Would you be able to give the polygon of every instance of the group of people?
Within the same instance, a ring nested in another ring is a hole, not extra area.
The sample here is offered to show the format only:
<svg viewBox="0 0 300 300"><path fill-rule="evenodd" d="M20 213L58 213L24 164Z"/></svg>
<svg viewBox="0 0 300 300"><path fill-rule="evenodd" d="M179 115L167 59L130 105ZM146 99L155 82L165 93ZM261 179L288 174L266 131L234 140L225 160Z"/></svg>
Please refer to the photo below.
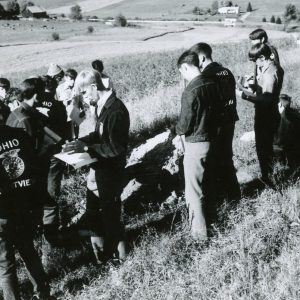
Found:
<svg viewBox="0 0 300 300"><path fill-rule="evenodd" d="M206 240L209 233L210 226L216 219L216 204L220 196L229 200L238 200L241 196L241 192L233 162L233 151L232 146L235 124L239 119L236 108L236 94L242 99L253 103L255 108L254 127L256 150L261 173L260 182L271 188L275 188L272 180L274 159L278 159L282 163L287 164L290 169L294 171L300 166L300 113L295 109L291 108L291 98L285 94L280 94L283 84L284 72L280 64L278 52L275 47L269 44L267 33L262 29L257 29L249 35L252 45L249 54L249 59L255 63L253 76L239 78L237 82L231 71L212 60L212 49L207 43L200 43L195 45L181 55L177 63L179 71L187 84L181 98L181 110L178 122L174 131L181 140L184 150L185 197L189 212L189 220L192 236L197 239Z"/></svg>
<svg viewBox="0 0 300 300"><path fill-rule="evenodd" d="M14 247L18 250L25 264L34 287L33 299L52 299L43 265L33 245L33 224L42 224L44 239L48 250L63 243L57 200L60 194L60 185L66 165L53 155L60 152L75 153L86 153L97 161L90 165L87 179L86 212L78 223L88 230L96 259L100 263L113 256L123 261L126 256L125 229L121 219L121 204L122 180L126 162L130 120L127 108L116 95L111 79L103 73L103 62L95 59L91 69L78 73L72 69L64 70L52 63L46 75L33 77L24 80L19 89L12 89L7 78L0 78L0 275L5 300L20 299L16 270ZM212 49L207 43L198 43L179 57L177 66L186 83L181 102L181 111L177 125L171 131L180 139L184 149L185 196L188 209L191 234L195 239L207 240L209 226L216 218L217 191L230 200L240 199L241 193L234 166L232 145L235 125L238 120L236 94L255 104L255 124L256 146L263 182L271 185L273 150L273 142L275 138L281 159L287 159L289 165L296 166L299 161L299 149L292 137L298 134L299 118L296 112L290 108L290 96L280 95L283 79L283 73L276 49L269 45L266 32L260 28L249 35L253 44L248 57L255 62L255 71L251 82L237 82L231 71L212 59ZM79 128L88 108L92 108L95 119L95 130L88 135L79 138Z"/></svg>

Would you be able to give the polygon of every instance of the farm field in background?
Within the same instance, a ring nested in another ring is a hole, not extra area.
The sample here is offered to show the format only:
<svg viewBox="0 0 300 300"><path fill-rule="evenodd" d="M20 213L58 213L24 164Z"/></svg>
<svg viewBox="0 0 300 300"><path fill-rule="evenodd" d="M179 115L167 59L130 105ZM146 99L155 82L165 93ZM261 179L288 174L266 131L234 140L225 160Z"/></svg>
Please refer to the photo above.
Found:
<svg viewBox="0 0 300 300"><path fill-rule="evenodd" d="M193 18L198 17L191 13L195 6L202 8L211 8L212 0L204 0L200 1L194 0L191 1L177 0L170 1L166 0L156 0L152 1L148 0L124 0L124 1L102 8L102 9L89 12L90 15L97 15L100 17L113 17L118 14L121 13L128 17L132 18L136 17L143 18L185 18L183 17ZM282 12L286 4L291 3L298 4L298 1L264 0L266 1L252 0L251 2L253 9L258 9L257 12L271 14L279 12ZM249 1L247 0L238 0L233 2L241 7L242 11L245 12Z"/></svg>

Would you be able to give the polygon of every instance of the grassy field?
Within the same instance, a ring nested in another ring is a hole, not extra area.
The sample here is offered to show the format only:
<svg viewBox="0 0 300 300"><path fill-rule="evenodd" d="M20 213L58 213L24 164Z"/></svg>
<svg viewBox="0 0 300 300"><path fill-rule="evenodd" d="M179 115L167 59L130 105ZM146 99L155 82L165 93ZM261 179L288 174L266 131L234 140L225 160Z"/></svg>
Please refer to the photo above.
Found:
<svg viewBox="0 0 300 300"><path fill-rule="evenodd" d="M50 257L49 275L52 289L57 296L65 299L206 299L296 299L299 292L298 264L299 260L299 200L298 186L293 183L282 183L278 182L278 190L283 191L284 197L278 192L267 190L257 197L256 192L250 197L244 194L245 197L237 207L224 206L220 213L220 223L216 225L216 235L205 245L196 243L189 237L185 222L164 228L164 233L149 230L148 234L144 233L131 246L132 250L129 258L121 267L107 266L100 267L94 264L88 247L78 248L67 251L55 250ZM163 131L175 121L179 111L182 88L181 81L176 66L176 60L182 50L166 52L115 57L105 60L106 73L112 77L118 94L128 107L131 115L131 143L136 140L140 142ZM240 134L253 129L253 105L239 100L238 105L240 120L237 124L234 143L235 164L239 171L244 170L254 177L259 176L254 144L242 144L239 140ZM272 41L278 46L280 55L286 76L283 90L292 96L295 104L300 105L300 89L298 83L300 76L300 49L295 47L290 40ZM226 44L214 45L214 58L233 70L235 75L249 73L253 67L247 60L248 42L245 41L237 44ZM63 192L60 202L68 215L74 215L84 199L86 170L78 172L70 171L63 182ZM23 268L19 268L23 296L28 295L28 280ZM72 66L79 70L86 67L88 63L80 62ZM11 73L11 80L19 82L19 74ZM178 212L184 220L185 213Z"/></svg>

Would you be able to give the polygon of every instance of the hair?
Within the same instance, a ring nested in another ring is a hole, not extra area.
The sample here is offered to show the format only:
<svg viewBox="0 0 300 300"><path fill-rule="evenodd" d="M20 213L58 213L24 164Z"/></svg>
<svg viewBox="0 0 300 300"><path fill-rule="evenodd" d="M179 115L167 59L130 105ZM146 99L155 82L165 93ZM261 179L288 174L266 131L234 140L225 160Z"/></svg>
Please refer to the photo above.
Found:
<svg viewBox="0 0 300 300"><path fill-rule="evenodd" d="M263 43L258 43L260 44L253 45L250 50L248 55L250 60L252 61L256 61L257 59L263 55L266 58L270 58L272 52L269 46Z"/></svg>
<svg viewBox="0 0 300 300"><path fill-rule="evenodd" d="M0 124L5 124L8 117L10 113L10 108L4 104L4 103L0 101Z"/></svg>
<svg viewBox="0 0 300 300"><path fill-rule="evenodd" d="M100 73L98 71L94 70L82 70L78 75L75 81L75 90L78 91L79 91L80 88L83 88L88 86L92 84L96 84L97 88L99 91L103 91L107 90L103 84Z"/></svg>
<svg viewBox="0 0 300 300"><path fill-rule="evenodd" d="M254 31L249 34L249 39L251 40L255 40L260 39L261 41L264 37L264 43L267 43L268 41L268 36L265 30L259 28L259 29L254 30Z"/></svg>
<svg viewBox="0 0 300 300"><path fill-rule="evenodd" d="M26 100L30 100L35 94L39 95L39 79L37 78L31 78L25 80L21 83L20 90L21 90L20 101Z"/></svg>
<svg viewBox="0 0 300 300"><path fill-rule="evenodd" d="M198 43L196 44L190 48L190 51L192 51L198 54L203 54L206 58L211 59L212 57L212 49L210 45L206 43Z"/></svg>
<svg viewBox="0 0 300 300"><path fill-rule="evenodd" d="M55 93L58 85L57 81L53 78L49 76L45 76L44 78L45 90L46 90L51 93Z"/></svg>
<svg viewBox="0 0 300 300"><path fill-rule="evenodd" d="M177 63L177 67L180 68L182 64L187 63L185 64L192 65L198 67L199 67L199 59L198 54L192 51L188 50L189 51L185 51L179 58Z"/></svg>
<svg viewBox="0 0 300 300"><path fill-rule="evenodd" d="M102 60L94 60L92 63L92 68L97 71L98 71L101 75L104 69L103 63Z"/></svg>
<svg viewBox="0 0 300 300"><path fill-rule="evenodd" d="M77 74L76 70L72 69L68 69L67 71L66 69L65 76L69 77L74 80L76 79L77 75Z"/></svg>
<svg viewBox="0 0 300 300"><path fill-rule="evenodd" d="M4 88L7 92L10 88L10 81L8 79L4 78L0 78L0 87Z"/></svg>
<svg viewBox="0 0 300 300"><path fill-rule="evenodd" d="M62 79L63 78L65 73L63 72L65 71L61 70L62 71L57 74L51 77L54 78L56 81L58 78Z"/></svg>

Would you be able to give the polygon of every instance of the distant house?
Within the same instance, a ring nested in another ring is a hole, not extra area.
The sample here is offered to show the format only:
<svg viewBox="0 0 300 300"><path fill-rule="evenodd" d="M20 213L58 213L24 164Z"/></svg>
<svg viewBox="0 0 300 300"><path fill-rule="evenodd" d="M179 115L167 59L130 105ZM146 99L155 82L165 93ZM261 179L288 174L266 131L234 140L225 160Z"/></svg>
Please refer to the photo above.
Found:
<svg viewBox="0 0 300 300"><path fill-rule="evenodd" d="M233 17L227 17L229 16L225 17L224 22L224 26L227 27L235 27L237 22L237 18Z"/></svg>
<svg viewBox="0 0 300 300"><path fill-rule="evenodd" d="M27 6L27 7L22 14L23 17L30 18L48 18L48 16L46 10L38 6Z"/></svg>
<svg viewBox="0 0 300 300"><path fill-rule="evenodd" d="M238 15L240 11L240 7L239 6L235 7L236 6L233 6L229 7L220 7L218 10L219 13L222 14L234 14Z"/></svg>

